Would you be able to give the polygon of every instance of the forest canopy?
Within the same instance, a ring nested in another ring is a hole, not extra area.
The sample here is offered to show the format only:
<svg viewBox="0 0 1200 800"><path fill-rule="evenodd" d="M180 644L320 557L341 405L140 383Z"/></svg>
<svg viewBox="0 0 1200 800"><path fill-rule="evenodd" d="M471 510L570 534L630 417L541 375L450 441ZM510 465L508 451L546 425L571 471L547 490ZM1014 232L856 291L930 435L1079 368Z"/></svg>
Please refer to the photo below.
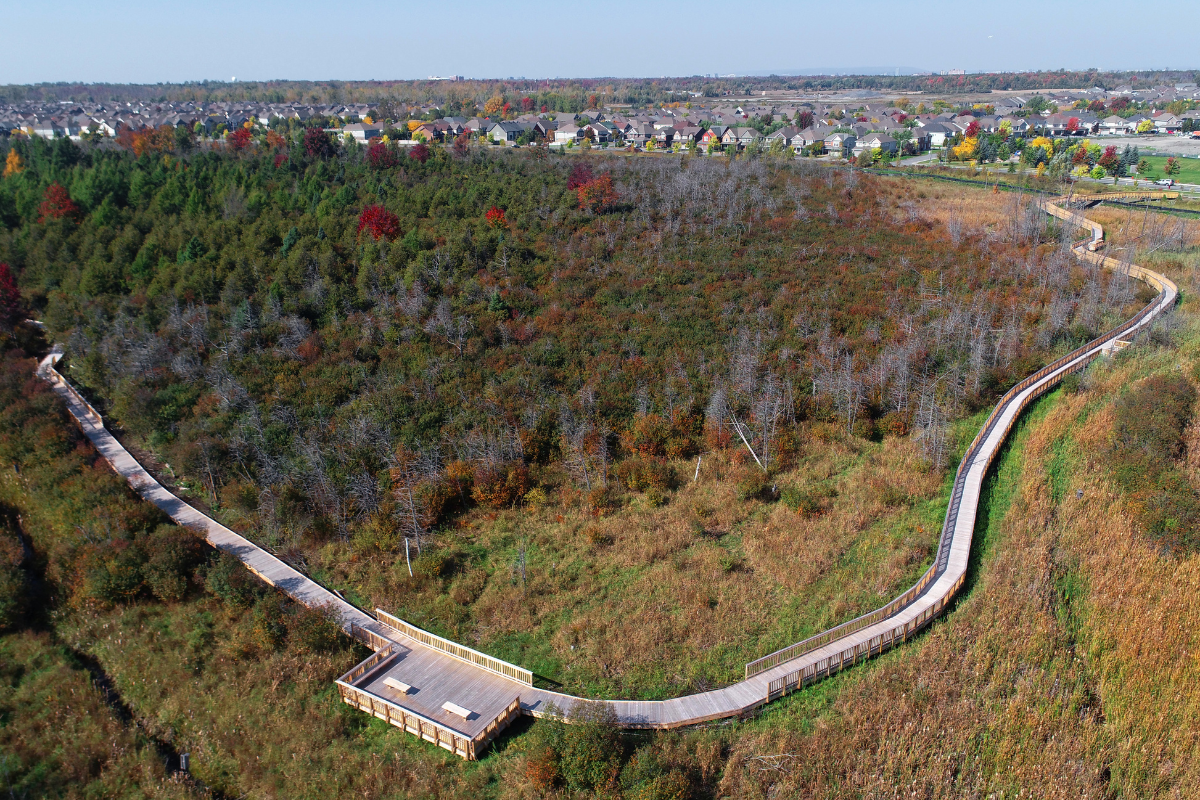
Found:
<svg viewBox="0 0 1200 800"><path fill-rule="evenodd" d="M251 512L271 536L348 538L358 528L382 531L374 539L394 549L402 536L419 541L468 507L507 508L551 497L572 498L597 514L620 504L621 491L670 491L662 464L716 448L744 449L767 474L787 466L808 421L829 421L855 437L916 436L933 466L945 464L949 420L983 405L1049 355L1103 330L1133 300L1129 284L1071 260L1034 204L1012 195L1009 227L984 231L929 220L912 194L859 174L758 159L587 157L585 182L576 158L529 151L427 148L423 158L370 156L366 146L318 144L306 137L242 149L128 149L36 140L14 142L25 169L0 181L0 259L13 267L26 297L69 353L64 369L115 421L190 478L210 504Z"/></svg>

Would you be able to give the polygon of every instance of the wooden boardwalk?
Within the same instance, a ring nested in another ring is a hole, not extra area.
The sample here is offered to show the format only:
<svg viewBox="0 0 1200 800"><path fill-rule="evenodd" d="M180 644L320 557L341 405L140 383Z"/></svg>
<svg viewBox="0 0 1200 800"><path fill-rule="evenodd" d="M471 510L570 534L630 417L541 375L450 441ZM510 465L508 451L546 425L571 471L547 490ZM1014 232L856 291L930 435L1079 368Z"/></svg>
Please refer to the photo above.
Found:
<svg viewBox="0 0 1200 800"><path fill-rule="evenodd" d="M797 688L877 654L904 641L930 623L953 600L965 578L984 476L1020 413L1031 402L1100 355L1131 340L1177 301L1178 287L1164 275L1101 255L1104 233L1100 225L1064 207L1067 197L1042 202L1046 213L1091 232L1091 237L1073 248L1078 258L1144 281L1158 291L1157 297L1129 321L1024 379L1004 395L971 445L958 469L936 558L917 584L883 607L747 665L745 680L717 690L661 701L588 700L533 687L527 671L427 633L378 610L374 617L342 599L256 545L173 495L148 473L105 428L101 417L53 368L61 354L57 351L43 360L38 373L51 383L96 448L140 495L163 510L177 522L202 532L213 546L237 556L252 572L306 606L333 608L347 633L372 646L378 652L337 681L344 701L466 758L474 758L518 712L543 717L554 707L568 718L578 703L595 702L611 706L620 725L630 728L672 728L742 714Z"/></svg>

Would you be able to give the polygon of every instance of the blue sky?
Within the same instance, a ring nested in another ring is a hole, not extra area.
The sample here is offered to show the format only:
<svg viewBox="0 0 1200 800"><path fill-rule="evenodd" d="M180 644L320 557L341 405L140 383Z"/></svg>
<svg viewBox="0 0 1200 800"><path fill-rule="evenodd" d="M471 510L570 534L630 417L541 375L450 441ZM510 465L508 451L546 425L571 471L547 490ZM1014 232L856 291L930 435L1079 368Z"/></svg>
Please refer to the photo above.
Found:
<svg viewBox="0 0 1200 800"><path fill-rule="evenodd" d="M211 0L202 3L152 2L145 0L23 0L5 10L0 35L0 84L63 81L148 83L211 79L407 79L456 74L472 77L646 77L887 66L980 71L1099 67L1103 69L1200 68L1200 0L1036 0L989 3L909 3L861 0L837 5L847 11L835 19L829 2L757 0L744 4L698 0L689 3L563 4L517 0L360 4L289 0ZM899 13L906 8L925 9L918 15Z"/></svg>

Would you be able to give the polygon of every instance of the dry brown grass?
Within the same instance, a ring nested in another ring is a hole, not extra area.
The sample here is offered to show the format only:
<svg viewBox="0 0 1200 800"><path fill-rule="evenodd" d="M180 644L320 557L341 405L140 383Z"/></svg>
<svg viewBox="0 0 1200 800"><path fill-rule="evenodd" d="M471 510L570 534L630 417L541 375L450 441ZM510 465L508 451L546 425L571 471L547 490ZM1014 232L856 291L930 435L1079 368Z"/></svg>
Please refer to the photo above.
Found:
<svg viewBox="0 0 1200 800"><path fill-rule="evenodd" d="M1193 320L1180 350L1134 350L1111 367L1099 367L1088 378L1088 391L1048 400L1003 464L997 497L1012 491L1012 503L1002 520L993 519L979 578L968 599L919 643L886 656L859 672L808 690L765 716L752 733L734 740L721 789L730 796L861 797L1196 797L1200 789L1200 555L1166 556L1140 532L1103 459L1112 425L1111 402L1122 389L1150 372L1200 366L1200 331ZM1200 422L1188 431L1187 468L1200 477ZM1054 484L1064 489L1060 503L1051 497Z"/></svg>
<svg viewBox="0 0 1200 800"><path fill-rule="evenodd" d="M390 566L364 559L347 564L339 548L329 548L322 559L340 584L358 585L368 601L561 681L572 691L604 696L668 697L738 680L745 662L872 608L902 589L923 570L940 527L940 476L924 467L912 442L892 439L880 444L834 436L827 441L814 441L796 468L778 477L780 487L824 485L837 492L822 513L804 517L783 504L737 499L736 478L745 468L723 453L705 456L699 483L691 484L693 463L676 465L684 481L665 506L656 508L634 494L620 512L597 519L569 499L542 509L471 515L445 546L458 555L444 576L409 579L403 560ZM512 562L522 541L528 554L524 587Z"/></svg>

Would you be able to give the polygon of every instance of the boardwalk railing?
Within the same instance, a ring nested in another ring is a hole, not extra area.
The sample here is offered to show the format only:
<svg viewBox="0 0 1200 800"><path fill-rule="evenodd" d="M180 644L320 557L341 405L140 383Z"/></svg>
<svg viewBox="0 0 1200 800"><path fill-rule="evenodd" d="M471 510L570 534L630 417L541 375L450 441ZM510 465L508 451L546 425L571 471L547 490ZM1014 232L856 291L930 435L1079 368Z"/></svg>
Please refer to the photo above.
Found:
<svg viewBox="0 0 1200 800"><path fill-rule="evenodd" d="M387 648L396 644L390 640L367 628L351 621L349 633L351 637L361 642L377 652Z"/></svg>
<svg viewBox="0 0 1200 800"><path fill-rule="evenodd" d="M1159 295L1134 317L1085 345L1058 359L1019 382L1001 398L968 448L957 470L951 497L939 542L937 558L916 584L884 606L790 646L786 647L746 664L745 677L749 678L789 661L822 648L842 638L883 621L898 613L922 595L932 581L943 573L946 567L960 505L966 472L974 462L980 446L992 432L998 418L1022 392L1058 371L1062 371L1055 381L1045 384L1021 403L1018 413L1033 399L1041 395L1069 373L1083 369L1090 360L1081 357L1124 335L1141 324L1146 317L1155 313L1162 301L1164 293L1177 291L1175 284L1158 273L1097 254L1095 250L1103 244L1103 227L1081 215L1061 208L1062 198L1042 202L1044 210L1051 215L1092 231L1092 237L1072 249L1078 258L1138 279L1159 290ZM1142 193L1149 199L1160 197L1167 193ZM887 647L896 639L896 632L892 630ZM939 600L939 609L943 606L948 597ZM994 456L994 451L988 458L988 466Z"/></svg>
<svg viewBox="0 0 1200 800"><path fill-rule="evenodd" d="M403 707L355 685L363 676L384 665L397 654L397 646L394 644L378 651L336 681L342 701L468 760L476 760L487 744L499 734L521 711L519 697L515 699L475 737L471 738L412 710Z"/></svg>
<svg viewBox="0 0 1200 800"><path fill-rule="evenodd" d="M376 609L376 617L383 623L408 637L416 640L427 646L484 669L529 686L533 686L533 676L531 671L506 662L420 629L380 609Z"/></svg>

